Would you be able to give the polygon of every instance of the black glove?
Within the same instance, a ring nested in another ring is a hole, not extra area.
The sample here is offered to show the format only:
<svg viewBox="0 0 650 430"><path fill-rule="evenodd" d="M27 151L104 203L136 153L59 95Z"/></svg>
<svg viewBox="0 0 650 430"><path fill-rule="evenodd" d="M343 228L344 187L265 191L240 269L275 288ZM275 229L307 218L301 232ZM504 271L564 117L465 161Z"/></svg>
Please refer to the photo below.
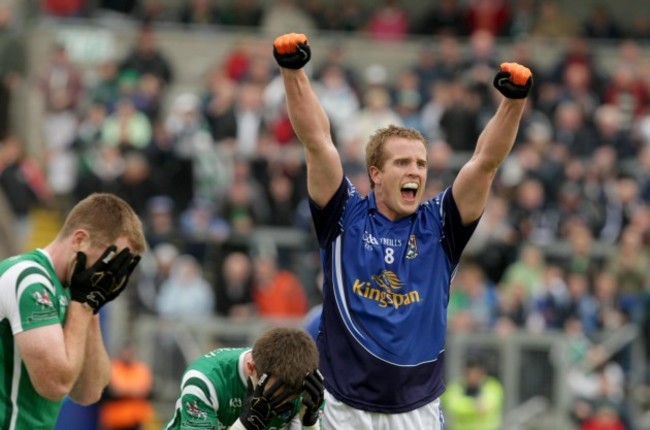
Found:
<svg viewBox="0 0 650 430"><path fill-rule="evenodd" d="M316 370L307 374L303 383L303 391L302 402L305 407L305 412L302 421L303 426L313 426L317 422L320 415L320 408L324 400L324 379L318 368Z"/></svg>
<svg viewBox="0 0 650 430"><path fill-rule="evenodd" d="M496 89L500 91L505 97L512 99L522 99L527 97L533 85L533 78L529 69L516 63L502 63L500 72L497 72L494 78L493 83Z"/></svg>
<svg viewBox="0 0 650 430"><path fill-rule="evenodd" d="M279 37L274 41L273 52L274 57L279 66L281 67L295 70L304 67L309 61L311 57L311 51L306 36L303 34L291 33Z"/></svg>
<svg viewBox="0 0 650 430"><path fill-rule="evenodd" d="M74 269L70 284L71 300L79 302L91 308L95 315L103 305L116 298L126 287L129 277L140 260L139 256L131 254L128 248L123 249L119 254L115 255L116 245L112 245L107 248L99 259L89 268L85 269L87 257L83 252L78 252Z"/></svg>
<svg viewBox="0 0 650 430"><path fill-rule="evenodd" d="M293 408L293 401L286 401L294 391L288 387L280 380L276 381L268 390L264 390L270 376L264 373L253 391L252 380L248 379L248 395L244 402L243 409L239 419L247 430L263 430L270 422L275 417L289 411Z"/></svg>

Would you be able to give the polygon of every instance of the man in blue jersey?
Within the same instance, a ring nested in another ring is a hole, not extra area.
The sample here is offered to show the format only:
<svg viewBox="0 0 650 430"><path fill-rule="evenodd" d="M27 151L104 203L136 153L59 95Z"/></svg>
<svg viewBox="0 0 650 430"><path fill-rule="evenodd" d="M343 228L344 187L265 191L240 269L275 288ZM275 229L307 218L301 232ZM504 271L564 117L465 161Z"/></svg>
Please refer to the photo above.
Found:
<svg viewBox="0 0 650 430"><path fill-rule="evenodd" d="M331 138L329 122L302 68L310 60L311 50L305 35L292 33L278 37L274 43L274 56L281 68L289 115L293 126L305 149L308 192L324 270L323 307L318 339L320 365L327 391L322 427L326 429L385 430L442 429L439 399L444 390L444 355L447 307L450 282L459 262L461 253L474 230L484 209L491 185L498 168L512 148L532 80L530 69L514 63L504 63L496 74L493 84L505 97L478 140L474 155L462 168L451 186L430 200L421 202L427 173L427 143L417 130L392 126L378 130L366 145L366 166L372 190L367 197L360 196L344 175L340 156Z"/></svg>
<svg viewBox="0 0 650 430"><path fill-rule="evenodd" d="M124 289L145 248L145 241L141 222L131 207L123 200L111 194L93 194L80 202L71 210L55 239L44 248L6 259L0 263L0 380L0 430L41 429L54 428L63 397L68 396L77 403L90 404L98 401L110 378L110 361L102 339L98 311L107 303L119 296Z"/></svg>

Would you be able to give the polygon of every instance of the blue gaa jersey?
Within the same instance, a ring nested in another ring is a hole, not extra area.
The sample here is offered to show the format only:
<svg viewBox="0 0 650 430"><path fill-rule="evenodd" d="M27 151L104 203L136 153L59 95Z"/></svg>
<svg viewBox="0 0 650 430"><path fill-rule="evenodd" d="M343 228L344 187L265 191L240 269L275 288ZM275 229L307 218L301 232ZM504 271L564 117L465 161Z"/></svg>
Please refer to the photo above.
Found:
<svg viewBox="0 0 650 430"><path fill-rule="evenodd" d="M450 283L463 249L479 221L463 226L450 187L434 198L422 204L414 214L392 222L377 211L374 193L365 198L358 194L346 177L326 207L320 209L312 200L311 209L320 248L324 271L323 310L317 341L320 355L320 367L325 377L326 388L337 399L357 409L383 413L402 413L418 408L436 399L444 392L444 358L446 319Z"/></svg>

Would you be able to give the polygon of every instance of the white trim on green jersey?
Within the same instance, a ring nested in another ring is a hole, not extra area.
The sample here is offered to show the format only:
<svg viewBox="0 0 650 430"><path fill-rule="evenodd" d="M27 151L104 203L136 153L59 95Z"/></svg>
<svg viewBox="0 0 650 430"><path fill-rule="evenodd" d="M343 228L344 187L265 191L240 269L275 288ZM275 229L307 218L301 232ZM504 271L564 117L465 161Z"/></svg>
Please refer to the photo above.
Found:
<svg viewBox="0 0 650 430"><path fill-rule="evenodd" d="M58 279L50 257L44 250L37 250L0 261L0 361L1 368L0 400L0 429L5 430L38 429L54 428L61 405L61 401L52 401L38 394L30 378L15 341L15 335L44 326L60 325L64 323L70 298L69 292Z"/></svg>

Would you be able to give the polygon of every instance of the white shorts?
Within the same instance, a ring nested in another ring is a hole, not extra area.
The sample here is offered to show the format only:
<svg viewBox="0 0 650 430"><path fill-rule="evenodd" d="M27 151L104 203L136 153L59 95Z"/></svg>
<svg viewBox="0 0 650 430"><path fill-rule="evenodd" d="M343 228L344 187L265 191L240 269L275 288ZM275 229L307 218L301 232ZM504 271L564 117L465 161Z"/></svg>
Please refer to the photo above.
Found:
<svg viewBox="0 0 650 430"><path fill-rule="evenodd" d="M330 393L326 392L321 429L326 430L444 430L444 420L440 406L440 400L438 399L417 409L408 412L391 414L363 411L344 404L333 397Z"/></svg>

